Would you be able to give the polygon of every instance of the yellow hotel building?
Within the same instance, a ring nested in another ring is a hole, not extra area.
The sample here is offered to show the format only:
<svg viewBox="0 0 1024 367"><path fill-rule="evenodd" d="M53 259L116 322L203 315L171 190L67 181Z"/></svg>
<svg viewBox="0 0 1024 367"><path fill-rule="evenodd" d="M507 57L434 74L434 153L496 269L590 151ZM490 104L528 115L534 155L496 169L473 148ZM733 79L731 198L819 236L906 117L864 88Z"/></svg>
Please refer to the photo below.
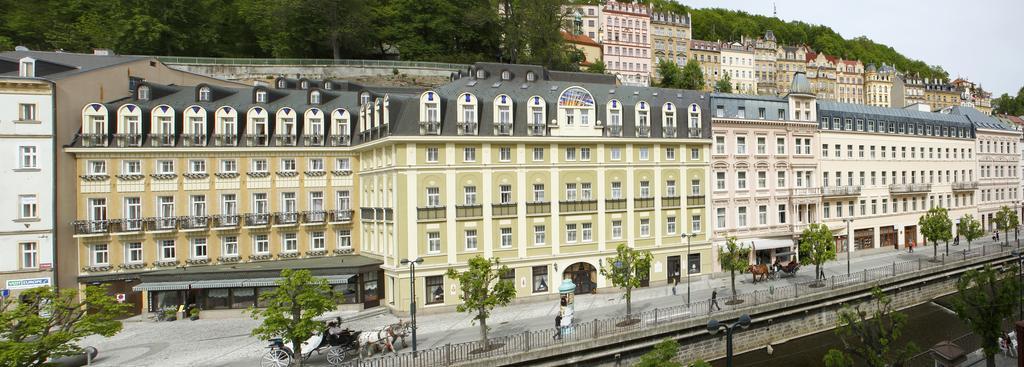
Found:
<svg viewBox="0 0 1024 367"><path fill-rule="evenodd" d="M652 251L655 257L648 282L655 285L680 277L683 265L693 274L710 274L712 257L707 235L708 161L711 126L706 92L618 86L612 76L550 71L534 66L478 63L435 90L374 89L342 82L277 79L272 87L223 88L204 85L184 87L143 83L129 99L83 106L81 135L67 150L78 161L79 210L75 225L82 283L127 282L140 303L152 310L192 302L206 310L248 307L282 268L308 268L346 294L345 303L360 307L386 306L400 313L409 310L410 271L400 260L423 258L415 273L416 303L427 310L447 309L458 303L458 284L442 275L449 268L462 269L473 256L498 257L515 271L504 276L515 281L519 297L553 297L562 278L574 280L580 293L612 286L596 271L619 243Z"/></svg>

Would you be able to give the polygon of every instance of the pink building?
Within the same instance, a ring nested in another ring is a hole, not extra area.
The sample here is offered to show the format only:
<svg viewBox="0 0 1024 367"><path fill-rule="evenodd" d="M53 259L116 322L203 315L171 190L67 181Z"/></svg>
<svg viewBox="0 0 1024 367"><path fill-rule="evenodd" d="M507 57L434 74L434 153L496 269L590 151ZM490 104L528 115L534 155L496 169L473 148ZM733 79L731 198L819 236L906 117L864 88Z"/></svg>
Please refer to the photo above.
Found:
<svg viewBox="0 0 1024 367"><path fill-rule="evenodd" d="M604 60L607 72L615 75L621 84L639 86L649 86L652 69L651 60L651 47L649 38L650 18L650 10L647 6L640 4L621 3L609 0L601 13L600 21L603 26L604 34Z"/></svg>

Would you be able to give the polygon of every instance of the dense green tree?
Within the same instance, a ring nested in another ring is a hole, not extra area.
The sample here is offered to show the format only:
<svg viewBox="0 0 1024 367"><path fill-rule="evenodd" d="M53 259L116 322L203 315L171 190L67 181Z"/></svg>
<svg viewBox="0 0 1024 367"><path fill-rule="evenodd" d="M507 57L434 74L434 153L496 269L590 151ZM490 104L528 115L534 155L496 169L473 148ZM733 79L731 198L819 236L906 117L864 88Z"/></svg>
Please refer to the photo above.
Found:
<svg viewBox="0 0 1024 367"><path fill-rule="evenodd" d="M606 65L603 60L599 59L592 63L586 70L588 72L593 73L602 74L606 73Z"/></svg>
<svg viewBox="0 0 1024 367"><path fill-rule="evenodd" d="M673 61L665 59L660 59L656 65L657 73L661 80L657 84L657 86L665 88L681 88L682 80L682 72L678 65Z"/></svg>
<svg viewBox="0 0 1024 367"><path fill-rule="evenodd" d="M724 72L724 76L715 83L715 91L722 93L732 93L733 91L730 74Z"/></svg>
<svg viewBox="0 0 1024 367"><path fill-rule="evenodd" d="M727 237L725 246L718 247L718 259L722 269L730 272L731 282L731 288L733 297L737 295L735 283L736 272L746 272L749 266L749 258L751 249L737 244L737 239L733 236Z"/></svg>
<svg viewBox="0 0 1024 367"><path fill-rule="evenodd" d="M327 312L334 310L340 298L332 289L325 279L313 277L308 269L299 270L285 269L281 271L281 279L277 281L277 286L268 292L261 292L259 298L265 308L250 307L248 311L254 319L262 319L262 323L251 331L252 335L267 339L280 337L290 344L293 355L292 364L302 367L302 343L324 328L323 322L314 320Z"/></svg>
<svg viewBox="0 0 1024 367"><path fill-rule="evenodd" d="M934 207L919 218L919 225L921 229L921 233L926 237L926 240L932 242L933 246L933 260L938 262L937 253L937 249L938 241L947 241L952 238L952 222L949 217L947 209L939 207Z"/></svg>
<svg viewBox="0 0 1024 367"><path fill-rule="evenodd" d="M918 350L914 343L909 342L900 347L895 344L901 339L903 330L907 324L907 316L892 306L892 300L876 287L873 291L874 299L866 304L859 304L855 307L846 306L838 312L838 326L835 330L843 345L843 349L830 349L823 359L827 367L841 367L865 365L872 367L902 367Z"/></svg>
<svg viewBox="0 0 1024 367"><path fill-rule="evenodd" d="M1003 205L996 214L993 220L998 230L1004 232L1004 238L1005 246L1009 246L1008 239L1009 241L1008 231L1017 228L1019 225L1019 218L1016 211L1010 207Z"/></svg>
<svg viewBox="0 0 1024 367"><path fill-rule="evenodd" d="M994 113L999 114L1018 116L1024 116L1024 87L1021 87L1015 96L1004 93L1000 96L992 101L994 109Z"/></svg>
<svg viewBox="0 0 1024 367"><path fill-rule="evenodd" d="M665 339L654 346L654 348L640 357L640 361L633 367L682 367L681 363L675 361L680 347L679 343L674 339Z"/></svg>
<svg viewBox="0 0 1024 367"><path fill-rule="evenodd" d="M1011 319L1019 300L1019 292L1021 285L1016 275L1019 270L1012 268L1003 274L987 265L982 269L975 269L967 272L958 280L957 285L958 292L953 295L953 309L961 320L965 322L975 335L980 336L988 367L995 367L994 355L999 352L999 338L1004 336L1002 327L1004 321Z"/></svg>
<svg viewBox="0 0 1024 367"><path fill-rule="evenodd" d="M976 220L972 215L968 214L961 218L959 225L959 234L964 236L968 244L968 248L970 248L971 242L976 239L981 238L984 234L980 221Z"/></svg>
<svg viewBox="0 0 1024 367"><path fill-rule="evenodd" d="M690 59L682 69L680 88L682 89L697 90L703 90L705 82L703 73L699 64L696 60Z"/></svg>
<svg viewBox="0 0 1024 367"><path fill-rule="evenodd" d="M815 273L816 281L819 280L820 268L826 262L837 258L834 236L828 226L820 223L812 223L802 231L799 250L800 250L801 260L815 265Z"/></svg>
<svg viewBox="0 0 1024 367"><path fill-rule="evenodd" d="M478 255L469 260L467 270L461 273L453 268L449 268L446 273L447 277L459 282L462 292L460 296L461 303L455 308L459 312L464 312L472 315L474 321L479 323L481 340L484 351L489 350L487 320L492 310L498 306L508 305L516 297L516 287L513 281L500 279L501 275L511 271L508 267L500 264L499 258L487 259Z"/></svg>
<svg viewBox="0 0 1024 367"><path fill-rule="evenodd" d="M619 244L616 250L616 256L605 258L603 266L600 270L601 274L607 278L613 286L624 289L623 297L626 301L626 317L627 321L631 321L631 293L633 289L641 286L642 279L648 279L653 256L649 250L640 250L632 248L624 244Z"/></svg>

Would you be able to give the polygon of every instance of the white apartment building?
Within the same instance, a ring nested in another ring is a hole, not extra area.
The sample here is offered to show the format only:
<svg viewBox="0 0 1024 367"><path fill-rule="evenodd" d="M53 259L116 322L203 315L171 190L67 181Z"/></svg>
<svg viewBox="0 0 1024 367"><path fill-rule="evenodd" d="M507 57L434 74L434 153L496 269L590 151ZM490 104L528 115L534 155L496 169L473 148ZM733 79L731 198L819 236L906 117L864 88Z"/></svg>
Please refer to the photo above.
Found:
<svg viewBox="0 0 1024 367"><path fill-rule="evenodd" d="M733 92L743 94L756 94L757 88L757 81L755 71L755 57L753 44L745 44L738 42L722 43L721 48L721 70L723 75L729 75L732 83Z"/></svg>
<svg viewBox="0 0 1024 367"><path fill-rule="evenodd" d="M649 86L652 69L651 60L651 45L649 37L650 21L650 15L649 8L642 4L621 3L613 1L608 1L600 14L604 35L600 40L604 48L603 52L607 72L616 76L621 84L633 86Z"/></svg>
<svg viewBox="0 0 1024 367"><path fill-rule="evenodd" d="M977 136L975 140L977 156L976 163L979 175L978 190L978 211L983 227L986 231L997 230L993 220L996 214L1004 205L1020 212L1020 191L1021 178L1019 174L1021 157L1019 152L1022 133L1013 126L983 113L971 107L958 106L944 110L955 116L966 117L975 127Z"/></svg>

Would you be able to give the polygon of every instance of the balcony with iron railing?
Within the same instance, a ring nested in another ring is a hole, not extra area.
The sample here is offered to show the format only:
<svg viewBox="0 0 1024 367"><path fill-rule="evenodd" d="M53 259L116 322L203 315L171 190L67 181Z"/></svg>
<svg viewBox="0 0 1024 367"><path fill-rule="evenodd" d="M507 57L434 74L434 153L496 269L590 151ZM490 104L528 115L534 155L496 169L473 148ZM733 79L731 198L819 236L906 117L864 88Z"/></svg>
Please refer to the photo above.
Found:
<svg viewBox="0 0 1024 367"><path fill-rule="evenodd" d="M482 205L478 204L473 205L456 205L456 218L475 218L482 217L483 215Z"/></svg>
<svg viewBox="0 0 1024 367"><path fill-rule="evenodd" d="M349 209L342 209L340 210L333 210L329 211L329 221L332 223L348 223L352 222L353 210Z"/></svg>
<svg viewBox="0 0 1024 367"><path fill-rule="evenodd" d="M90 235L105 234L109 232L110 222L106 220L80 220L72 222L75 235Z"/></svg>
<svg viewBox="0 0 1024 367"><path fill-rule="evenodd" d="M154 218L151 218L153 223L153 229L160 231L166 231L173 230L177 229L178 219L177 217L158 217Z"/></svg>
<svg viewBox="0 0 1024 367"><path fill-rule="evenodd" d="M325 141L324 135L315 133L313 134L308 134L303 136L303 146L323 146Z"/></svg>
<svg viewBox="0 0 1024 367"><path fill-rule="evenodd" d="M509 122L498 122L495 126L495 134L499 136L512 136L512 124Z"/></svg>
<svg viewBox="0 0 1024 367"><path fill-rule="evenodd" d="M977 189L979 184L977 181L967 181L963 182L952 182L952 190L957 191L972 191Z"/></svg>
<svg viewBox="0 0 1024 367"><path fill-rule="evenodd" d="M247 134L245 135L247 146L267 146L269 141L268 135L264 134Z"/></svg>
<svg viewBox="0 0 1024 367"><path fill-rule="evenodd" d="M313 224L324 223L326 220L327 212L323 211L306 211L302 213L302 219L303 223L309 224Z"/></svg>
<svg viewBox="0 0 1024 367"><path fill-rule="evenodd" d="M244 216L244 225L252 227L255 226L266 226L270 224L270 219L271 215L268 213L251 213Z"/></svg>
<svg viewBox="0 0 1024 367"><path fill-rule="evenodd" d="M207 229L209 226L209 216L187 216L179 218L180 224L180 228L183 230L188 230Z"/></svg>
<svg viewBox="0 0 1024 367"><path fill-rule="evenodd" d="M517 203L501 203L499 204L492 204L492 215L497 217L498 216L515 216L517 213Z"/></svg>
<svg viewBox="0 0 1024 367"><path fill-rule="evenodd" d="M113 221L111 221L111 232L117 233L121 233L138 232L143 230L144 220L140 218L133 218L131 219L124 219Z"/></svg>
<svg viewBox="0 0 1024 367"><path fill-rule="evenodd" d="M640 198L634 198L634 209L643 209L654 208L654 197L642 197Z"/></svg>
<svg viewBox="0 0 1024 367"><path fill-rule="evenodd" d="M90 134L81 134L81 141L83 147L104 147L108 145L108 138L107 134L99 133L92 133Z"/></svg>
<svg viewBox="0 0 1024 367"><path fill-rule="evenodd" d="M214 134L214 141L215 145L220 146L237 146L238 141L237 135L233 134Z"/></svg>
<svg viewBox="0 0 1024 367"><path fill-rule="evenodd" d="M697 207L701 207L705 206L705 195L688 195L687 198L687 207L690 208Z"/></svg>
<svg viewBox="0 0 1024 367"><path fill-rule="evenodd" d="M583 200L571 200L559 201L559 207L561 213L566 213L589 212L597 211L597 200L589 199Z"/></svg>
<svg viewBox="0 0 1024 367"><path fill-rule="evenodd" d="M136 134L122 133L120 134L115 134L114 137L118 147L137 147L142 145L142 134Z"/></svg>
<svg viewBox="0 0 1024 367"><path fill-rule="evenodd" d="M478 135L478 130L479 124L476 122L459 122L457 124L459 135L466 135L473 136Z"/></svg>
<svg viewBox="0 0 1024 367"><path fill-rule="evenodd" d="M207 145L207 134L183 134L182 139L183 145L187 147L201 147Z"/></svg>
<svg viewBox="0 0 1024 367"><path fill-rule="evenodd" d="M663 196L661 199L663 209L664 208L676 208L681 206L681 196Z"/></svg>
<svg viewBox="0 0 1024 367"><path fill-rule="evenodd" d="M275 144L278 146L295 146L298 140L296 135L292 134L277 134L275 137Z"/></svg>
<svg viewBox="0 0 1024 367"><path fill-rule="evenodd" d="M238 227L240 220L240 216L236 214L228 214L224 215L219 215L214 218L214 227L219 228L223 228Z"/></svg>
<svg viewBox="0 0 1024 367"><path fill-rule="evenodd" d="M814 197L822 195L822 187L803 187L801 188L794 188L790 189L790 195L794 197Z"/></svg>
<svg viewBox="0 0 1024 367"><path fill-rule="evenodd" d="M911 184L893 184L889 185L889 189L891 194L905 194L926 193L931 191L931 184L917 183Z"/></svg>
<svg viewBox="0 0 1024 367"><path fill-rule="evenodd" d="M546 201L541 201L537 202L528 202L526 205L527 212L525 213L528 215L549 214L551 210L551 203Z"/></svg>
<svg viewBox="0 0 1024 367"><path fill-rule="evenodd" d="M545 136L547 127L543 124L534 123L530 123L528 126L528 134L531 136Z"/></svg>
<svg viewBox="0 0 1024 367"><path fill-rule="evenodd" d="M618 211L627 209L627 200L623 198L618 198L614 199L605 199L605 211Z"/></svg>
<svg viewBox="0 0 1024 367"><path fill-rule="evenodd" d="M279 212L274 214L275 225L294 225L298 223L299 213L295 212Z"/></svg>
<svg viewBox="0 0 1024 367"><path fill-rule="evenodd" d="M649 125L638 125L637 128L637 136L640 137L650 137L651 133L651 126Z"/></svg>
<svg viewBox="0 0 1024 367"><path fill-rule="evenodd" d="M612 124L614 125L608 125L605 129L605 135L609 137L621 137L623 132L623 129L622 125Z"/></svg>
<svg viewBox="0 0 1024 367"><path fill-rule="evenodd" d="M861 193L861 186L827 186L822 188L822 195L826 197L834 197L855 196L859 196Z"/></svg>
<svg viewBox="0 0 1024 367"><path fill-rule="evenodd" d="M152 146L157 147L167 147L174 146L174 135L167 133L151 133L150 136L150 142Z"/></svg>
<svg viewBox="0 0 1024 367"><path fill-rule="evenodd" d="M688 131L688 137L691 138L701 138L702 136L702 130L698 128L689 128Z"/></svg>
<svg viewBox="0 0 1024 367"><path fill-rule="evenodd" d="M419 125L422 135L440 135L441 127L440 122L436 121L420 121Z"/></svg>
<svg viewBox="0 0 1024 367"><path fill-rule="evenodd" d="M446 206L429 206L427 207L417 207L417 220L444 220L446 217Z"/></svg>
<svg viewBox="0 0 1024 367"><path fill-rule="evenodd" d="M663 127L663 137L666 138L672 138L676 137L677 131L676 127L673 125L666 125L664 126Z"/></svg>
<svg viewBox="0 0 1024 367"><path fill-rule="evenodd" d="M349 146L351 143L351 136L347 134L332 134L329 138L329 144L332 146Z"/></svg>

